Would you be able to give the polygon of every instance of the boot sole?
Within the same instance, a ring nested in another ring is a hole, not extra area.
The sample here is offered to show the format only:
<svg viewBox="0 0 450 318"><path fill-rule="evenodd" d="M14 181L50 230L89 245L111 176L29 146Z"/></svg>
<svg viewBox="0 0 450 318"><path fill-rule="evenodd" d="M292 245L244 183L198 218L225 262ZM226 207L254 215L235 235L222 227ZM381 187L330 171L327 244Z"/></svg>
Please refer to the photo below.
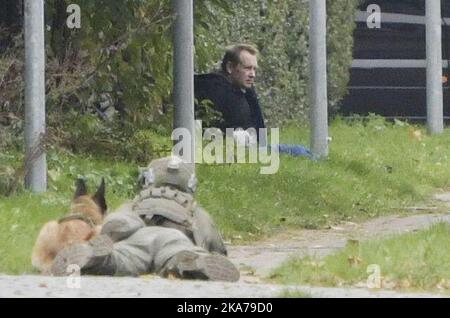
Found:
<svg viewBox="0 0 450 318"><path fill-rule="evenodd" d="M175 273L169 270L173 274L181 278L206 280L235 282L239 280L240 274L237 268L225 257L218 254L200 255L193 252L184 251L176 255L175 266Z"/></svg>
<svg viewBox="0 0 450 318"><path fill-rule="evenodd" d="M105 257L111 253L113 248L113 243L111 239L105 235L100 235L95 237L86 243L75 244L67 247L58 253L53 262L51 273L55 276L67 276L77 271L81 275L84 269L90 266L96 259Z"/></svg>
<svg viewBox="0 0 450 318"><path fill-rule="evenodd" d="M81 270L86 267L93 254L93 248L87 244L83 243L84 244L78 244L72 245L64 249L58 253L53 262L51 270L52 275L57 276L67 276L72 274L77 271L81 275Z"/></svg>

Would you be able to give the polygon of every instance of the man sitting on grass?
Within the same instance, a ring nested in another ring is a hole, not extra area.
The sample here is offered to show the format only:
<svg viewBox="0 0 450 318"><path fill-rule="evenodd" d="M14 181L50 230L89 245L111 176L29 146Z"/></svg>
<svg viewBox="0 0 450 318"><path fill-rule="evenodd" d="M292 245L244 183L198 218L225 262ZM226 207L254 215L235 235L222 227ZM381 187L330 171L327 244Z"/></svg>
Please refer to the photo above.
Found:
<svg viewBox="0 0 450 318"><path fill-rule="evenodd" d="M206 127L210 127L219 128L224 134L227 128L231 128L235 131L234 135L235 139L244 139L257 141L260 147L266 147L267 143L266 126L261 108L254 85L258 66L257 60L258 50L252 46L247 44L238 44L227 48L221 64L221 70L212 73L196 75L194 80L196 104L196 118L202 120ZM272 145L272 149L281 153L288 153L292 155L301 155L310 156L309 151L300 145ZM245 131L250 128L254 128L256 132L256 136L252 136ZM210 101L213 105L213 111L209 111L205 101ZM219 115L215 117L209 118L215 112Z"/></svg>

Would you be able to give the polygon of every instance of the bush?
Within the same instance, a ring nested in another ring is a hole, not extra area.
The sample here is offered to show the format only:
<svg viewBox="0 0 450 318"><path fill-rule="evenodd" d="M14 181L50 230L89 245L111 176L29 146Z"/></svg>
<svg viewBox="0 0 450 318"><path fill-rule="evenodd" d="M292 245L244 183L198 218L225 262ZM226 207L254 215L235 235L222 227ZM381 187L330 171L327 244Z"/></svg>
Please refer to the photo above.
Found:
<svg viewBox="0 0 450 318"><path fill-rule="evenodd" d="M21 150L23 141L24 140L23 131L24 122L13 114L11 113L4 113L0 112L0 153L5 149L10 149Z"/></svg>
<svg viewBox="0 0 450 318"><path fill-rule="evenodd" d="M148 129L143 129L134 131L131 127L120 127L119 122L106 122L93 115L81 115L72 111L64 117L65 127L63 132L59 131L55 134L61 134L57 137L62 141L62 145L75 153L83 153L92 154L100 158L114 159L131 161L146 165L153 159L162 156L169 155L171 148L171 141L169 137L163 137L158 132Z"/></svg>
<svg viewBox="0 0 450 318"><path fill-rule="evenodd" d="M3 196L8 196L15 193L18 189L19 183L18 185L18 180L16 172L11 166L5 165L0 165L0 197Z"/></svg>

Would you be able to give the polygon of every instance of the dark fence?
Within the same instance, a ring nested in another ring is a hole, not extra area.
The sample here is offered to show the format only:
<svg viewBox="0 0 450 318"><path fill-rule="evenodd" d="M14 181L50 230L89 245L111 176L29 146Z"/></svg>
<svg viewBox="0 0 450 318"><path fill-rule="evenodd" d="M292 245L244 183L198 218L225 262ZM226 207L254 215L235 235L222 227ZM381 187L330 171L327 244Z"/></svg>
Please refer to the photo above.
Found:
<svg viewBox="0 0 450 318"><path fill-rule="evenodd" d="M354 114L365 115L373 113L388 117L399 117L414 118L426 116L426 50L425 27L425 0L415 0L371 0L362 4L355 16L357 27L354 33L354 44L353 59L348 95L343 99L340 112L345 116ZM444 116L450 117L450 107L449 84L444 80L449 74L448 66L450 58L450 1L446 0L442 2L443 29L442 34L443 60ZM381 9L381 28L369 28L366 21L367 15L366 11L369 4L378 4Z"/></svg>

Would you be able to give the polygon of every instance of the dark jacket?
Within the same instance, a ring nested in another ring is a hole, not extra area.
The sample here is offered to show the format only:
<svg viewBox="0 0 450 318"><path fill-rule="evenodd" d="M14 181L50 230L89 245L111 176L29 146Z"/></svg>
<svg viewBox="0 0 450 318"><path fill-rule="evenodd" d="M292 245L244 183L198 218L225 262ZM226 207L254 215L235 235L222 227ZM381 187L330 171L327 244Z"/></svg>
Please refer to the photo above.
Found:
<svg viewBox="0 0 450 318"><path fill-rule="evenodd" d="M213 103L214 107L221 115L221 120L205 126L216 127L225 132L225 128L241 128L246 129L252 127L256 129L265 128L265 125L260 105L254 88L244 90L232 84L226 77L219 73L194 75L195 98L197 99L196 108L196 119L201 119L202 113L199 104L204 100L209 100Z"/></svg>

